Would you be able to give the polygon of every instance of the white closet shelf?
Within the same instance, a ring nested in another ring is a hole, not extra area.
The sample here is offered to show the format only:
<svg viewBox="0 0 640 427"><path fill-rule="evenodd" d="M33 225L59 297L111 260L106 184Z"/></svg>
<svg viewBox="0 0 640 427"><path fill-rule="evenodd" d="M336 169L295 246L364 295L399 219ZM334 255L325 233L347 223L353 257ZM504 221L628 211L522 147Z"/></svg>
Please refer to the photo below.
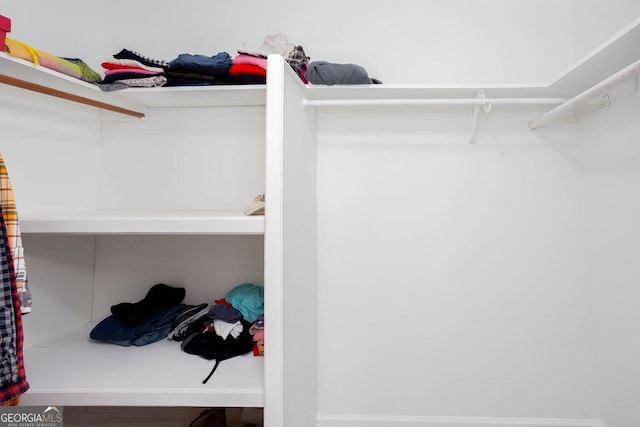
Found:
<svg viewBox="0 0 640 427"><path fill-rule="evenodd" d="M107 234L248 234L264 234L264 216L246 216L243 212L235 211L208 211L180 212L145 211L105 211L20 214L20 220L21 232L26 234L30 233L53 234L90 234L94 235Z"/></svg>
<svg viewBox="0 0 640 427"><path fill-rule="evenodd" d="M25 350L25 364L31 389L21 397L21 403L26 405L149 406L221 406L264 407L264 358L249 354L222 361L213 375L205 385L201 383L214 366L214 362L182 351L178 342L165 339L148 345L125 347L89 339L89 333L96 323L90 323L72 332L39 346Z"/></svg>
<svg viewBox="0 0 640 427"><path fill-rule="evenodd" d="M68 100L82 103L107 110L111 107L115 109L124 109L130 112L115 111L123 114L144 116L146 108L193 107L240 106L264 106L266 102L266 85L230 85L186 87L134 88L109 92L104 92L97 86L32 63L28 61L5 54L0 52L0 82L13 85L15 80L22 82L20 87L30 90L39 91L34 86L48 89L52 92L47 94L65 99L69 96L75 98ZM91 104L91 102L108 104L106 107ZM78 96L88 101L78 101Z"/></svg>

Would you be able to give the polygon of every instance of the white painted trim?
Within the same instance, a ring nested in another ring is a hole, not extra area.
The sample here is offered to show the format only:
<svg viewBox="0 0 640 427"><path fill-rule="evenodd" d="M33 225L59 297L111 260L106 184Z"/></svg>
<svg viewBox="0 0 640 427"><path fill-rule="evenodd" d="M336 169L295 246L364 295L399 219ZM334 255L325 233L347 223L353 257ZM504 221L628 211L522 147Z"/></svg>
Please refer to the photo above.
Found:
<svg viewBox="0 0 640 427"><path fill-rule="evenodd" d="M601 420L593 419L534 418L488 417L446 417L424 416L373 416L351 415L339 415L319 414L316 419L316 427L406 427L410 426L447 427L565 427L607 427Z"/></svg>
<svg viewBox="0 0 640 427"><path fill-rule="evenodd" d="M269 342L269 351L265 353L265 392L264 427L282 427L284 422L284 353L283 285L284 281L283 212L283 186L284 154L283 150L284 118L284 60L278 55L270 55L267 60L266 125L266 186L265 209L265 317L269 319L270 326L265 331L265 340Z"/></svg>

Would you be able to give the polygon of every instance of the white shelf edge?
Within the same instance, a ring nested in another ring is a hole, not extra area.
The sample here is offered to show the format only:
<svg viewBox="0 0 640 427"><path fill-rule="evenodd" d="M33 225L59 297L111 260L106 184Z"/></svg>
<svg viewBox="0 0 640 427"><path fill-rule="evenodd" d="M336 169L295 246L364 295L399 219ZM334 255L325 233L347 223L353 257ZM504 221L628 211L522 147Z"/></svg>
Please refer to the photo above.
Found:
<svg viewBox="0 0 640 427"><path fill-rule="evenodd" d="M248 354L223 361L207 384L202 384L202 380L213 367L214 362L181 351L179 342L163 340L140 347L123 347L113 344L93 341L88 338L89 333L96 323L91 322L70 333L41 345L24 350L25 366L30 389L20 397L22 405L125 406L193 406L264 407L264 358Z"/></svg>
<svg viewBox="0 0 640 427"><path fill-rule="evenodd" d="M264 216L247 216L237 211L186 212L132 211L93 211L91 212L73 212L21 214L20 219L21 233L26 234L159 234L165 235L180 234L226 234L257 235L264 234Z"/></svg>

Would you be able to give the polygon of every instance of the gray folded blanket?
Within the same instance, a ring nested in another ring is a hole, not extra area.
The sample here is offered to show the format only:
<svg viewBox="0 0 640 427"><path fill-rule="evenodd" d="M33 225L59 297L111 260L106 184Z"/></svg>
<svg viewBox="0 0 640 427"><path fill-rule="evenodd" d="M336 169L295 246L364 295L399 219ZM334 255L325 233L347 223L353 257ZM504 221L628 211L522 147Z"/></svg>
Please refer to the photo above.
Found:
<svg viewBox="0 0 640 427"><path fill-rule="evenodd" d="M381 83L379 80L370 78L364 67L354 64L342 64L332 63L325 61L314 61L308 65L305 77L310 83L322 85L344 85Z"/></svg>

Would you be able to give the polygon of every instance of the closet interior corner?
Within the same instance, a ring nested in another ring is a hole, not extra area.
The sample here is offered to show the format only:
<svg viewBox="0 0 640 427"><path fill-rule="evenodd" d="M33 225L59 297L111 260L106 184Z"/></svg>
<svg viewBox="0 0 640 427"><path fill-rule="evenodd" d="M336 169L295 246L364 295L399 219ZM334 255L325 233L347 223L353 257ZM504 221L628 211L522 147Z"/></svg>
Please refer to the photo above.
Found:
<svg viewBox="0 0 640 427"><path fill-rule="evenodd" d="M192 407L263 408L266 427L383 425L457 423L537 424L553 418L555 425L597 426L599 391L587 384L596 376L596 362L583 356L591 349L592 294L581 287L590 255L581 208L597 204L584 196L586 184L600 189L608 164L593 166L580 138L587 114L637 93L639 20L550 83L474 85L387 84L322 86L305 84L279 55L269 55L266 85L146 88L104 92L93 86L0 53L0 126L12 137L0 141L15 193L33 297L33 311L24 317L25 359L30 387L21 404L87 407ZM166 339L148 346L118 346L90 339L91 332L118 304L140 301L156 283L185 288L184 302L194 306L222 298L241 284L263 287L266 346L263 355L246 354L217 363L182 352L180 344ZM416 346L400 353L379 344L380 335ZM265 215L248 215L244 210L264 194ZM380 316L382 306L404 324L368 323ZM392 402L401 414L377 413L371 402ZM429 337L417 340L404 325L420 325ZM483 388L488 384L511 405L506 409ZM523 417L473 418L490 412ZM532 385L525 394L517 394L519 384ZM431 398L429 410L416 396ZM545 408L532 405L548 397Z"/></svg>

